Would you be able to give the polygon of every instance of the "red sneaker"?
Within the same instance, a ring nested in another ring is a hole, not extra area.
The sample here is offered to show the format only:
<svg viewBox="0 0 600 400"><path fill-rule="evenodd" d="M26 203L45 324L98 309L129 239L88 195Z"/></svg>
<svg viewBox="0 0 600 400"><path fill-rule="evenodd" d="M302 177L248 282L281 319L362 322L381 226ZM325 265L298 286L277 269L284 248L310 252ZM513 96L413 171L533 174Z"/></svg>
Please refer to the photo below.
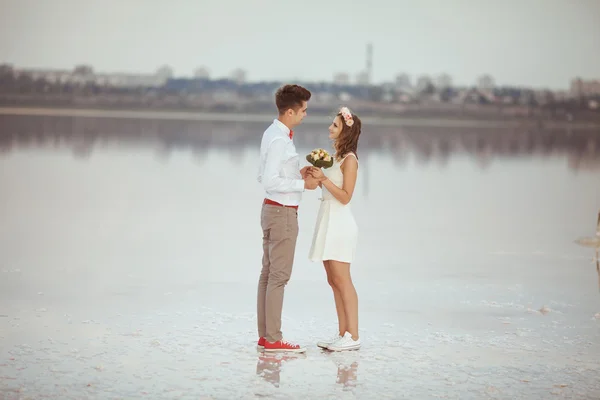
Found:
<svg viewBox="0 0 600 400"><path fill-rule="evenodd" d="M264 337L260 337L258 341L257 347L260 349L264 349L265 344L266 340Z"/></svg>
<svg viewBox="0 0 600 400"><path fill-rule="evenodd" d="M267 352L293 352L300 353L305 352L306 349L296 344L293 344L283 340L280 340L273 343L265 340L264 349Z"/></svg>

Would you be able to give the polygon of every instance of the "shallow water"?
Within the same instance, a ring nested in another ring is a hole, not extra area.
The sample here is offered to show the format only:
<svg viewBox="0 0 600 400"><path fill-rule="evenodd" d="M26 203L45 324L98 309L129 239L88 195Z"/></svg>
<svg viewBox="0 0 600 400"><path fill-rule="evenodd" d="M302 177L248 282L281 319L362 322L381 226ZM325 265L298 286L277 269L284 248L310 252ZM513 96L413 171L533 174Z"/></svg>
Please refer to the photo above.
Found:
<svg viewBox="0 0 600 400"><path fill-rule="evenodd" d="M299 214L300 232L293 275L286 291L283 328L286 338L309 345L306 356L270 356L256 351L255 295L261 257L260 204L263 195L255 179L259 138L265 123L140 121L0 116L0 399L97 399L366 398L539 399L554 398L600 398L600 296L592 249L576 246L574 239L594 234L600 203L600 132L543 132L369 127L361 138L359 177L352 205L359 228L359 249L352 271L359 296L362 350L333 355L319 350L313 343L336 328L334 303L322 267L307 260L320 192L306 192ZM308 123L294 131L300 154L328 144L324 127Z"/></svg>

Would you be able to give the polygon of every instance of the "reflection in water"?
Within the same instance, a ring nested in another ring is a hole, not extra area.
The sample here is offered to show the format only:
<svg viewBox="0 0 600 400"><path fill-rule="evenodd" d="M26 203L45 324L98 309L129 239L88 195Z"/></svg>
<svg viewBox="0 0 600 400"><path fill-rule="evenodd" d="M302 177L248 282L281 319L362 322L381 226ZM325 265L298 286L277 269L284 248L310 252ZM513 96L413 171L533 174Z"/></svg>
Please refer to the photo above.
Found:
<svg viewBox="0 0 600 400"><path fill-rule="evenodd" d="M345 390L353 389L356 385L357 378L358 362L354 362L348 366L341 364L338 367L338 372L337 379L336 383L343 385Z"/></svg>
<svg viewBox="0 0 600 400"><path fill-rule="evenodd" d="M353 391L356 386L357 380L359 355L359 351L350 351L352 352L340 353L332 353L331 356L332 360L337 366L337 376L336 383L342 385L345 391Z"/></svg>
<svg viewBox="0 0 600 400"><path fill-rule="evenodd" d="M292 354L293 353L285 354L271 354L264 352L260 352L256 366L256 374L277 388L280 386L280 380L281 367L283 362L288 362L292 360L305 359L306 355L302 353Z"/></svg>
<svg viewBox="0 0 600 400"><path fill-rule="evenodd" d="M84 158L90 157L95 147L114 145L124 148L151 148L162 158L167 159L171 152L179 150L190 150L200 163L210 149L224 149L230 153L232 162L239 163L243 161L240 156L246 148L258 147L260 136L270 121L263 123L250 122L151 120L100 118L24 116L13 116L1 115L0 120L0 153L6 153L20 149L69 147L74 156ZM600 135L597 129L581 130L570 129L562 130L538 129L499 128L410 127L372 126L366 128L361 138L360 154L364 163L371 153L391 153L397 165L404 165L411 154L421 163L436 162L444 166L452 155L469 154L481 168L488 167L494 158L516 157L534 154L545 156L567 156L569 167L574 170L591 169L600 169ZM329 145L326 127L308 122L299 127L296 141L299 148L309 148Z"/></svg>
<svg viewBox="0 0 600 400"><path fill-rule="evenodd" d="M283 364L295 360L307 359L306 353L281 353L271 354L260 351L258 357L256 368L256 374L275 387L279 388L281 383L281 369ZM357 383L357 379L359 360L359 352L357 351L338 353L323 351L321 354L327 357L334 363L337 368L337 375L335 379L336 384L342 385L344 391L353 391Z"/></svg>

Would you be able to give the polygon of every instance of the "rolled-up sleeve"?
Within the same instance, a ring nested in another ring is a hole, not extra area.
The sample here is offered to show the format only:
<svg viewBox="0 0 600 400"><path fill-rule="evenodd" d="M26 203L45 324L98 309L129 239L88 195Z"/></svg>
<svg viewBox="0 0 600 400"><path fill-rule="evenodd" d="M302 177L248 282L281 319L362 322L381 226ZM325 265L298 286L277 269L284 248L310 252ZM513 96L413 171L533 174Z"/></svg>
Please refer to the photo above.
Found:
<svg viewBox="0 0 600 400"><path fill-rule="evenodd" d="M304 192L304 180L292 178L284 177L280 175L281 167L284 161L286 142L284 138L275 138L270 144L267 153L266 161L262 178L262 183L266 192L278 192L282 193L291 192Z"/></svg>

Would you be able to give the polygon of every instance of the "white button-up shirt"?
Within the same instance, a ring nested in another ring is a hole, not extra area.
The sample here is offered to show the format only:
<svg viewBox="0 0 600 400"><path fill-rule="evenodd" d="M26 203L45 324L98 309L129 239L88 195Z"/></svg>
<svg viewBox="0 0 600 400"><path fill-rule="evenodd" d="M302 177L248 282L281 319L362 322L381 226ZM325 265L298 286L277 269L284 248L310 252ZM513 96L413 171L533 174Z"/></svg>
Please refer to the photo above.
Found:
<svg viewBox="0 0 600 400"><path fill-rule="evenodd" d="M284 205L296 206L299 205L304 189L304 181L300 173L299 161L299 157L292 139L289 138L290 129L276 118L263 134L260 150L260 162L258 176L258 182L262 184L266 194L266 198Z"/></svg>

